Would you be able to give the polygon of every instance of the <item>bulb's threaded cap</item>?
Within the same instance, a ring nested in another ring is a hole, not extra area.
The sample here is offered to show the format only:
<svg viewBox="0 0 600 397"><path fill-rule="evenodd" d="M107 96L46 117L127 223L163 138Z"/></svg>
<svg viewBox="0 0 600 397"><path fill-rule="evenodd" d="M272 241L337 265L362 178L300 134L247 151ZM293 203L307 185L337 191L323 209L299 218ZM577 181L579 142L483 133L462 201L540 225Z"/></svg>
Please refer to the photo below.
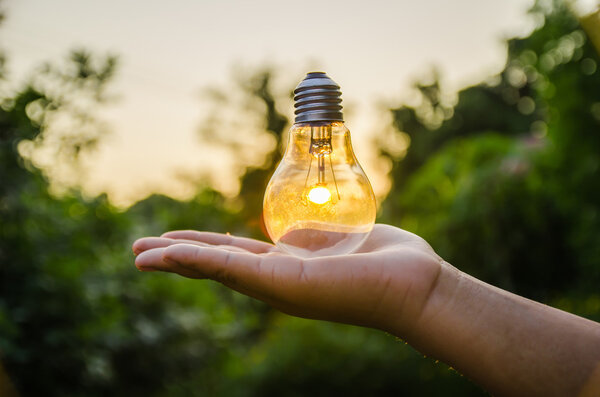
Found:
<svg viewBox="0 0 600 397"><path fill-rule="evenodd" d="M343 121L341 92L339 85L323 72L310 72L298 85L294 91L295 111L295 123L301 123L323 121Z"/></svg>

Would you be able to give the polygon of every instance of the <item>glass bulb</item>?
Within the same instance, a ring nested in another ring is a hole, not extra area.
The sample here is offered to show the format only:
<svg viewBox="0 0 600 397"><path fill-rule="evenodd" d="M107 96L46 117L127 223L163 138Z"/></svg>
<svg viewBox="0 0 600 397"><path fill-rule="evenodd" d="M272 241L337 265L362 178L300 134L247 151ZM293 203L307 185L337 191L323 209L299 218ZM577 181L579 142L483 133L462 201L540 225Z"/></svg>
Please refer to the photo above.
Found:
<svg viewBox="0 0 600 397"><path fill-rule="evenodd" d="M281 249L297 256L310 257L351 253L361 245L372 229L376 214L376 204L372 188L364 172L357 161L352 148L349 131L343 123L340 87L323 72L311 72L294 90L296 120L289 134L289 142L285 153L266 189L263 212L266 229L273 242Z"/></svg>
<svg viewBox="0 0 600 397"><path fill-rule="evenodd" d="M317 122L297 123L292 126L286 152L267 187L264 199L264 219L267 232L275 244L284 251L302 257L311 257L351 253L359 247L366 238L374 225L376 213L376 206L374 194L368 179L357 161L352 148L349 131L341 121L318 121Z"/></svg>

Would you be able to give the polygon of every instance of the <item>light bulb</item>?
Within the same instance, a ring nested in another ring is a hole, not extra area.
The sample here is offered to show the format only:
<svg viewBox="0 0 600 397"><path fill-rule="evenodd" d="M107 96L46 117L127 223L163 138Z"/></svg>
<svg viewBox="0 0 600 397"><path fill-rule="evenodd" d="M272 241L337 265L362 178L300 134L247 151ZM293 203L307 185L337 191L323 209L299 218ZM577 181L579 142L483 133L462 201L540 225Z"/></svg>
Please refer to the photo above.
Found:
<svg viewBox="0 0 600 397"><path fill-rule="evenodd" d="M303 257L313 257L351 253L361 245L372 229L376 214L376 204L372 188L367 177L357 161L352 148L349 131L343 122L340 87L323 72L309 73L295 90L295 123L290 130L288 145L285 153L265 191L263 216L267 232L277 247L289 253Z"/></svg>

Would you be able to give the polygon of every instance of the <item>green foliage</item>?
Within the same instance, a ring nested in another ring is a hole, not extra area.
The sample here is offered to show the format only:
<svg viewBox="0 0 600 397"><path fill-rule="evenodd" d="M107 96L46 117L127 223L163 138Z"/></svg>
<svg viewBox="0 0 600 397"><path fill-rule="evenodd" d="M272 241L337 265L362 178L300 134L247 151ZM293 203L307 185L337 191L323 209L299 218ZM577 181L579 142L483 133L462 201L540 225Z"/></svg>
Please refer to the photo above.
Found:
<svg viewBox="0 0 600 397"><path fill-rule="evenodd" d="M263 158L259 165L240 164L244 169L240 174L240 189L239 196L243 204L238 215L238 222L243 222L246 227L246 234L252 237L260 239L267 239L262 218L262 209L264 192L271 176L282 157L283 140L287 137L286 129L289 125L289 120L277 109L277 103L281 101L280 95L275 94L272 85L274 71L270 68L266 67L249 73L239 72L232 78L236 83L232 91L218 88L209 91L210 96L220 109L224 107L235 109L235 117L246 117L247 121L242 125L248 130L258 129L258 136L248 136L240 145L238 131L232 131L237 125L232 128L224 128L228 123L229 115L213 115L203 122L204 127L200 131L201 135L208 140L228 148L241 158L250 151L262 152ZM260 141L270 141L274 144L266 150L262 147L257 148L249 146L254 138L268 138ZM251 120L258 120L257 125L251 126ZM244 131L244 136L249 135L251 131ZM241 102L237 97L241 97Z"/></svg>
<svg viewBox="0 0 600 397"><path fill-rule="evenodd" d="M461 91L451 117L434 127L414 109L403 107L393 110L397 127L410 137L411 146L405 158L396 163L392 175L395 183L382 212L382 220L398 224L426 238L444 258L470 273L494 284L538 300L573 307L587 307L572 302L597 297L597 286L600 281L599 237L600 233L599 134L600 74L593 70L600 61L598 54L577 21L559 2L548 7L535 6L532 11L546 23L527 38L509 40L508 64L495 85L481 84ZM577 313L598 320L600 314L595 310L583 309ZM441 106L423 94L423 108Z"/></svg>
<svg viewBox="0 0 600 397"><path fill-rule="evenodd" d="M68 141L49 139L51 113L73 110L69 101L55 99L75 97L75 87L85 91L83 96L99 101L103 87L113 73L106 72L115 64L111 57L104 62L77 53L70 58L69 73L55 75L67 90L48 93L30 84L14 97L6 100L0 114L2 125L0 208L1 227L0 232L0 349L5 367L19 392L25 395L102 395L118 391L124 395L159 395L174 384L189 382L193 390L211 390L218 378L215 372L229 349L245 345L262 327L261 317L267 313L265 306L225 290L208 287L200 291L192 280L158 276L140 277L132 264L131 243L136 236L160 233L165 230L196 227L224 231L234 223L234 213L226 208L222 197L214 191L204 190L189 202L181 203L165 197L153 196L124 213L118 212L103 196L89 201L72 191L59 198L49 195L47 182L40 170L18 154L19 143L29 141L41 146L57 144L65 147L52 149L63 154L73 167L77 166L77 154L84 146L72 149L88 138L72 133ZM43 103L34 121L29 110L34 103ZM78 111L74 117L92 124L93 118ZM86 135L92 126L81 133Z"/></svg>
<svg viewBox="0 0 600 397"><path fill-rule="evenodd" d="M240 77L237 87L249 119L259 120L259 135L267 136L263 162L246 165L240 174L241 191L238 200L228 200L212 189L202 189L189 201L181 202L162 196L152 196L123 212L113 207L105 196L87 200L67 185L59 197L48 192L56 183L51 164L40 167L31 153L42 148L54 154L58 166L77 170L80 152L92 149L107 131L94 109L110 100L108 88L118 62L114 57L101 58L77 50L61 65L46 65L18 93L2 99L0 110L0 356L0 383L5 370L21 395L148 395L152 396L209 395L237 396L272 395L484 395L482 391L447 366L424 358L406 345L379 331L291 318L217 284L162 274L139 274L132 265L131 242L138 237L175 229L202 229L261 237L260 214L263 190L279 158L288 120L277 110L282 98L273 92L271 69ZM482 83L459 92L455 106L444 102L437 79L416 85L423 99L420 106L391 109L397 131L411 143L403 159L382 150L394 163L390 176L394 184L381 210L380 221L398 225L425 237L447 261L490 283L600 321L600 178L600 73L596 70L600 59L576 20L558 3L551 6L535 5L531 12L545 22L527 38L509 40L507 65L494 83ZM204 132L243 157L243 148L213 128L220 120L212 120ZM72 120L66 129L57 129L54 121L60 116ZM229 101L226 93L214 91L214 100Z"/></svg>
<svg viewBox="0 0 600 397"><path fill-rule="evenodd" d="M240 396L314 396L342 395L346 396L417 395L459 395L480 394L479 388L460 377L456 372L443 365L423 359L422 355L391 336L374 330L329 323L321 323L297 318L279 317L264 337L240 362L246 367L233 377L232 387L223 395Z"/></svg>

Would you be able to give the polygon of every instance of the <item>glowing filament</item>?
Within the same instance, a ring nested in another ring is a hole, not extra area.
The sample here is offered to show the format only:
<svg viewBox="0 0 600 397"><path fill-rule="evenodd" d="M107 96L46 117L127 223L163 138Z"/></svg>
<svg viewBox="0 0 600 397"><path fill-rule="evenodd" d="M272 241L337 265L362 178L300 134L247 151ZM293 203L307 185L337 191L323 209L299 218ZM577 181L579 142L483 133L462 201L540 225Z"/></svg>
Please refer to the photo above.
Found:
<svg viewBox="0 0 600 397"><path fill-rule="evenodd" d="M324 204L331 200L331 195L330 191L326 188L321 186L317 186L312 188L309 192L307 196L310 201L316 204Z"/></svg>

